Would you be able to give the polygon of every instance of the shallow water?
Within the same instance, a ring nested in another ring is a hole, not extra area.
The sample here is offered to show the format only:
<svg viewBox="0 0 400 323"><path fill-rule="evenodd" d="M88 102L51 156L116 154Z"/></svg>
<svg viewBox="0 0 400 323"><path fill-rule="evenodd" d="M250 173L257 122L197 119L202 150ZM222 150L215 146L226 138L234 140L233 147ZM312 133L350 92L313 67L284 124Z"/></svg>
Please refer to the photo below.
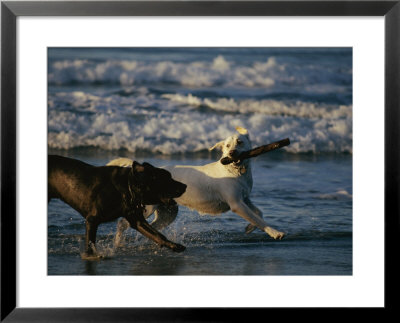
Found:
<svg viewBox="0 0 400 323"><path fill-rule="evenodd" d="M177 254L167 249L162 249L134 230L128 228L121 248L114 248L113 241L117 222L102 224L98 232L98 252L106 257L99 261L86 261L81 259L80 254L83 250L85 226L83 217L59 200L52 200L49 205L48 228L48 274L53 275L352 275L352 207L351 156L293 156L273 152L266 156L257 157L253 162L253 172L254 184L252 200L263 213L267 223L271 226L288 234L282 241L275 241L258 229L249 235L244 233L247 222L231 212L218 216L201 215L184 207L180 207L177 220L161 232L171 240L183 244L188 248L182 253ZM147 161L156 166L171 164L204 164L213 160L204 158L184 158L165 160L152 157L141 157L138 162ZM88 157L86 152L83 157L77 153L74 157L96 165L102 165L109 161L109 155L103 157L98 153Z"/></svg>

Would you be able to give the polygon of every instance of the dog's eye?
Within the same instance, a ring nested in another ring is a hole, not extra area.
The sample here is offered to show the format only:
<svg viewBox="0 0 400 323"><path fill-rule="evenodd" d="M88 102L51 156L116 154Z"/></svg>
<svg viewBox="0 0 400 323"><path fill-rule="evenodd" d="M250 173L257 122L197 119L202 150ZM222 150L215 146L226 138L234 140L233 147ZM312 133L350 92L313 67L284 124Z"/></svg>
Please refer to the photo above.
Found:
<svg viewBox="0 0 400 323"><path fill-rule="evenodd" d="M243 141L239 139L237 140L237 144L239 144L239 145L243 143Z"/></svg>
<svg viewBox="0 0 400 323"><path fill-rule="evenodd" d="M226 147L229 148L230 146L230 144L227 144Z"/></svg>

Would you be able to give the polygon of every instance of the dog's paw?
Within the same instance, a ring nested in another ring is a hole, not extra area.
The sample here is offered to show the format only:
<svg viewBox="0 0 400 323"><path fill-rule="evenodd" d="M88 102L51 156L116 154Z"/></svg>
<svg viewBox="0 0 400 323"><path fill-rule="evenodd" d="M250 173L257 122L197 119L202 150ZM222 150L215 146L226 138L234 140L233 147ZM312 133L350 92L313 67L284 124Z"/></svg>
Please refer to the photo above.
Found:
<svg viewBox="0 0 400 323"><path fill-rule="evenodd" d="M183 252L186 248L185 246L178 244L174 244L174 246L172 248L173 251L176 252Z"/></svg>
<svg viewBox="0 0 400 323"><path fill-rule="evenodd" d="M81 258L82 260L95 261L103 259L104 257L101 255L90 253L89 253L86 252L81 254Z"/></svg>
<svg viewBox="0 0 400 323"><path fill-rule="evenodd" d="M256 229L256 226L255 226L251 224L247 225L245 229L245 233L248 234L252 232Z"/></svg>
<svg viewBox="0 0 400 323"><path fill-rule="evenodd" d="M285 235L285 233L281 232L271 228L267 227L266 229L265 227L265 232L269 235L274 239L277 240L281 240Z"/></svg>
<svg viewBox="0 0 400 323"><path fill-rule="evenodd" d="M277 233L273 238L276 240L281 240L285 235L285 233L277 231Z"/></svg>

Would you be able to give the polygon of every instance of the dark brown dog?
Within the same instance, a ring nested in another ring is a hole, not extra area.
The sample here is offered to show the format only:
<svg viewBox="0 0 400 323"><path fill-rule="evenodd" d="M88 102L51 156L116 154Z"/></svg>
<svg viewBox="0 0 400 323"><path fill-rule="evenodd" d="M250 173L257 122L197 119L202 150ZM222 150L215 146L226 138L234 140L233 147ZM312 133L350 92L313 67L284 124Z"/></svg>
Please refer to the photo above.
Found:
<svg viewBox="0 0 400 323"><path fill-rule="evenodd" d="M132 227L161 246L165 246L177 252L185 250L184 246L172 242L148 224L143 215L144 205L149 205L170 202L174 198L181 196L186 191L186 185L172 179L169 172L146 163L140 164L134 161L131 168L103 166L98 168L78 160L54 155L48 155L48 199L59 198L76 210L86 219L86 256L96 256L95 244L97 228L102 223L112 221L120 217L124 217Z"/></svg>

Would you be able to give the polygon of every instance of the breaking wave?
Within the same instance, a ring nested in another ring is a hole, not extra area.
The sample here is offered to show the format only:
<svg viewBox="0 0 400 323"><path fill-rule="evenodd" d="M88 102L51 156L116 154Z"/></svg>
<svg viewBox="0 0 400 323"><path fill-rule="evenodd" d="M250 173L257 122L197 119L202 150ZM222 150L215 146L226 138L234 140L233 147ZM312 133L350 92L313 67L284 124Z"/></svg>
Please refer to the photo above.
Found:
<svg viewBox="0 0 400 323"><path fill-rule="evenodd" d="M292 153L352 153L352 78L351 51L311 51L299 52L286 50L281 53L276 50L271 53L267 51L241 51L241 57L233 49L224 54L211 50L206 60L199 51L174 52L175 59L170 58L165 50L159 49L149 60L147 52L136 54L131 59L106 52L102 57L89 58L83 55L50 55L48 79L49 83L48 108L48 147L56 149L72 149L80 147L95 147L106 150L126 150L130 152L145 151L164 154L188 153L204 151L233 133L237 125L248 128L254 147L289 137L292 144L282 150Z"/></svg>

